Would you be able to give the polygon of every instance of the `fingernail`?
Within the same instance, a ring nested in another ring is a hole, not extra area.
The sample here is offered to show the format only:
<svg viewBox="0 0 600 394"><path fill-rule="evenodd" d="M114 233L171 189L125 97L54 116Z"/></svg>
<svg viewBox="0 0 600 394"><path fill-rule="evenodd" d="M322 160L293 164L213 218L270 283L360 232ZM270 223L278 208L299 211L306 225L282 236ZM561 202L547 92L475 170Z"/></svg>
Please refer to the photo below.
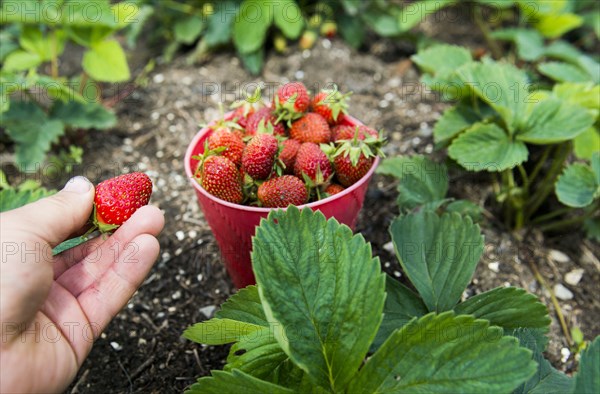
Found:
<svg viewBox="0 0 600 394"><path fill-rule="evenodd" d="M82 176L76 176L68 181L65 185L63 189L65 191L83 194L88 192L92 186L91 182L86 178Z"/></svg>

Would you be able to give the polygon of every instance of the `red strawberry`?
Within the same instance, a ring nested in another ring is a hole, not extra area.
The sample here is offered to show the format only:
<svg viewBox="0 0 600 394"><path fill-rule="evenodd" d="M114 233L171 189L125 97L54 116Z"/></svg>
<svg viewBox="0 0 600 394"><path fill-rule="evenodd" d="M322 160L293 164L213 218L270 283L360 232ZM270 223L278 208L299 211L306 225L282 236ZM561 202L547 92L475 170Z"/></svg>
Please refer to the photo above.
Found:
<svg viewBox="0 0 600 394"><path fill-rule="evenodd" d="M298 140L302 142L312 142L317 144L322 143L329 143L331 139L331 131L327 122L322 116L316 113L307 113L301 118L292 123L290 131L290 137Z"/></svg>
<svg viewBox="0 0 600 394"><path fill-rule="evenodd" d="M271 124L274 130L272 134L277 135L285 136L285 127L283 123L276 123L277 118L272 112L271 107L266 107L258 110L251 115L249 117L246 124L246 135L252 136L257 134L258 129L260 124L264 122L264 124Z"/></svg>
<svg viewBox="0 0 600 394"><path fill-rule="evenodd" d="M332 174L332 169L331 164L327 156L316 143L306 142L301 145L298 151L294 167L294 174L303 180L305 175L314 185L325 184Z"/></svg>
<svg viewBox="0 0 600 394"><path fill-rule="evenodd" d="M278 122L282 120L289 122L293 120L298 119L307 111L310 103L310 98L306 87L300 82L290 82L280 87L277 91L273 98L273 106L275 109L274 113L276 114Z"/></svg>
<svg viewBox="0 0 600 394"><path fill-rule="evenodd" d="M231 160L238 168L241 164L243 151L245 146L243 140L236 134L231 132L227 129L222 128L213 132L208 139L208 150L214 150L220 148L225 148L221 153L221 155Z"/></svg>
<svg viewBox="0 0 600 394"><path fill-rule="evenodd" d="M98 227L101 232L111 231L118 227L130 218L137 209L148 204L152 191L152 183L149 177L143 173L135 172L118 176L104 181L96 186L94 202L95 209L94 224Z"/></svg>
<svg viewBox="0 0 600 394"><path fill-rule="evenodd" d="M284 164L285 168L285 172L289 174L293 173L296 156L300 147L301 143L294 139L286 139L281 144L281 150L279 154L279 160Z"/></svg>
<svg viewBox="0 0 600 394"><path fill-rule="evenodd" d="M347 102L347 98L351 93L343 95L336 89L324 89L315 95L311 102L312 111L319 114L325 118L330 125L337 124L338 119L343 115L347 114L347 110L348 106Z"/></svg>
<svg viewBox="0 0 600 394"><path fill-rule="evenodd" d="M243 201L244 197L242 187L242 179L239 171L233 162L224 156L216 156L212 155L207 157L201 162L198 173L200 177L199 181L202 187L209 193L223 200L234 203L239 204Z"/></svg>
<svg viewBox="0 0 600 394"><path fill-rule="evenodd" d="M357 138L360 140L364 140L368 136L378 138L378 134L375 130L364 125L353 126L345 124L343 125L337 125L332 128L332 141L349 140L354 138L357 129L358 127L358 131Z"/></svg>
<svg viewBox="0 0 600 394"><path fill-rule="evenodd" d="M338 184L331 184L327 186L324 191L330 196L337 194L341 192L346 189L344 187Z"/></svg>
<svg viewBox="0 0 600 394"><path fill-rule="evenodd" d="M256 180L265 179L269 177L273 170L278 149L278 141L272 134L257 134L249 141L244 150L242 158L242 165L245 172L247 174Z"/></svg>
<svg viewBox="0 0 600 394"><path fill-rule="evenodd" d="M291 175L285 175L280 177L270 179L260 185L258 189L258 198L262 205L266 207L279 207L284 208L290 205L301 205L307 202L308 198L308 193L305 185L298 177Z"/></svg>
<svg viewBox="0 0 600 394"><path fill-rule="evenodd" d="M367 157L361 153L356 163L353 164L349 154L345 155L341 154L335 157L333 165L336 173L336 177L340 184L347 187L355 183L363 177L371 168L375 159L373 156Z"/></svg>
<svg viewBox="0 0 600 394"><path fill-rule="evenodd" d="M247 94L247 98L244 100L239 100L234 102L229 108L234 109L233 117L236 121L242 128L246 128L248 119L256 110L256 106L260 101L261 91L259 87L257 87L253 94Z"/></svg>

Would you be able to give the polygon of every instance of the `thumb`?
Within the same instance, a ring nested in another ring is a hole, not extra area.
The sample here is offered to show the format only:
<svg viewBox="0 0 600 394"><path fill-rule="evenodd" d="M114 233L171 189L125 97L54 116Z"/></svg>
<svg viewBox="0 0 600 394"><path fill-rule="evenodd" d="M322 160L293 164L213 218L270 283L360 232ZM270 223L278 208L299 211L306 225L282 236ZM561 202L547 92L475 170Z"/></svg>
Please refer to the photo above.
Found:
<svg viewBox="0 0 600 394"><path fill-rule="evenodd" d="M52 248L83 228L89 219L93 207L94 187L88 179L82 176L77 176L68 181L62 190L56 194L20 208L11 212L18 220L21 229L35 235L41 240L49 243Z"/></svg>

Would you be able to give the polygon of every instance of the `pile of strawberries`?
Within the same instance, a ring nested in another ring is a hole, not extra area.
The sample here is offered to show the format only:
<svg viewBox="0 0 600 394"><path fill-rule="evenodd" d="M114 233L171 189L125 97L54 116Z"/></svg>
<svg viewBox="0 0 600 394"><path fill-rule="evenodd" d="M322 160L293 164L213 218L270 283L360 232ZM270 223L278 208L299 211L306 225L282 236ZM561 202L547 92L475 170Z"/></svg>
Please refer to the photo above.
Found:
<svg viewBox="0 0 600 394"><path fill-rule="evenodd" d="M233 104L233 117L220 119L209 126L212 132L206 142L203 155L193 156L199 162L195 175L197 180L206 191L219 198L232 203L266 207L286 207L290 205L300 205L339 193L362 178L371 168L383 142L375 130L364 125L354 126L347 116L347 96L336 90L322 90L311 98L305 86L299 82L290 82L280 87L274 96L271 105L259 107L260 90L247 99Z"/></svg>

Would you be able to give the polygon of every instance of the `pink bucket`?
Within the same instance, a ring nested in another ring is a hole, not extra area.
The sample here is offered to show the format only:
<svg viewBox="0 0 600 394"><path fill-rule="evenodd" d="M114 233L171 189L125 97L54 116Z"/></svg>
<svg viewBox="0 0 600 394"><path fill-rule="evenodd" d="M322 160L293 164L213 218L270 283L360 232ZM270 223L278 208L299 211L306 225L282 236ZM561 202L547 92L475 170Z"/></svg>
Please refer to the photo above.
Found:
<svg viewBox="0 0 600 394"><path fill-rule="evenodd" d="M225 263L226 268L236 287L241 288L256 283L252 270L250 255L251 249L251 239L255 233L255 229L259 224L261 218L266 218L273 208L264 208L247 206L235 204L222 200L206 192L193 177L198 161L191 156L203 154L204 148L204 143L211 133L211 129L205 127L196 134L188 148L185 157L185 166L186 174L195 190L201 208L215 236ZM354 229L359 212L362 207L369 182L380 160L376 158L374 164L368 173L359 181L338 194L300 207L307 206L314 210L319 210L328 218L332 217ZM362 123L357 120L346 115L347 123L354 126Z"/></svg>

